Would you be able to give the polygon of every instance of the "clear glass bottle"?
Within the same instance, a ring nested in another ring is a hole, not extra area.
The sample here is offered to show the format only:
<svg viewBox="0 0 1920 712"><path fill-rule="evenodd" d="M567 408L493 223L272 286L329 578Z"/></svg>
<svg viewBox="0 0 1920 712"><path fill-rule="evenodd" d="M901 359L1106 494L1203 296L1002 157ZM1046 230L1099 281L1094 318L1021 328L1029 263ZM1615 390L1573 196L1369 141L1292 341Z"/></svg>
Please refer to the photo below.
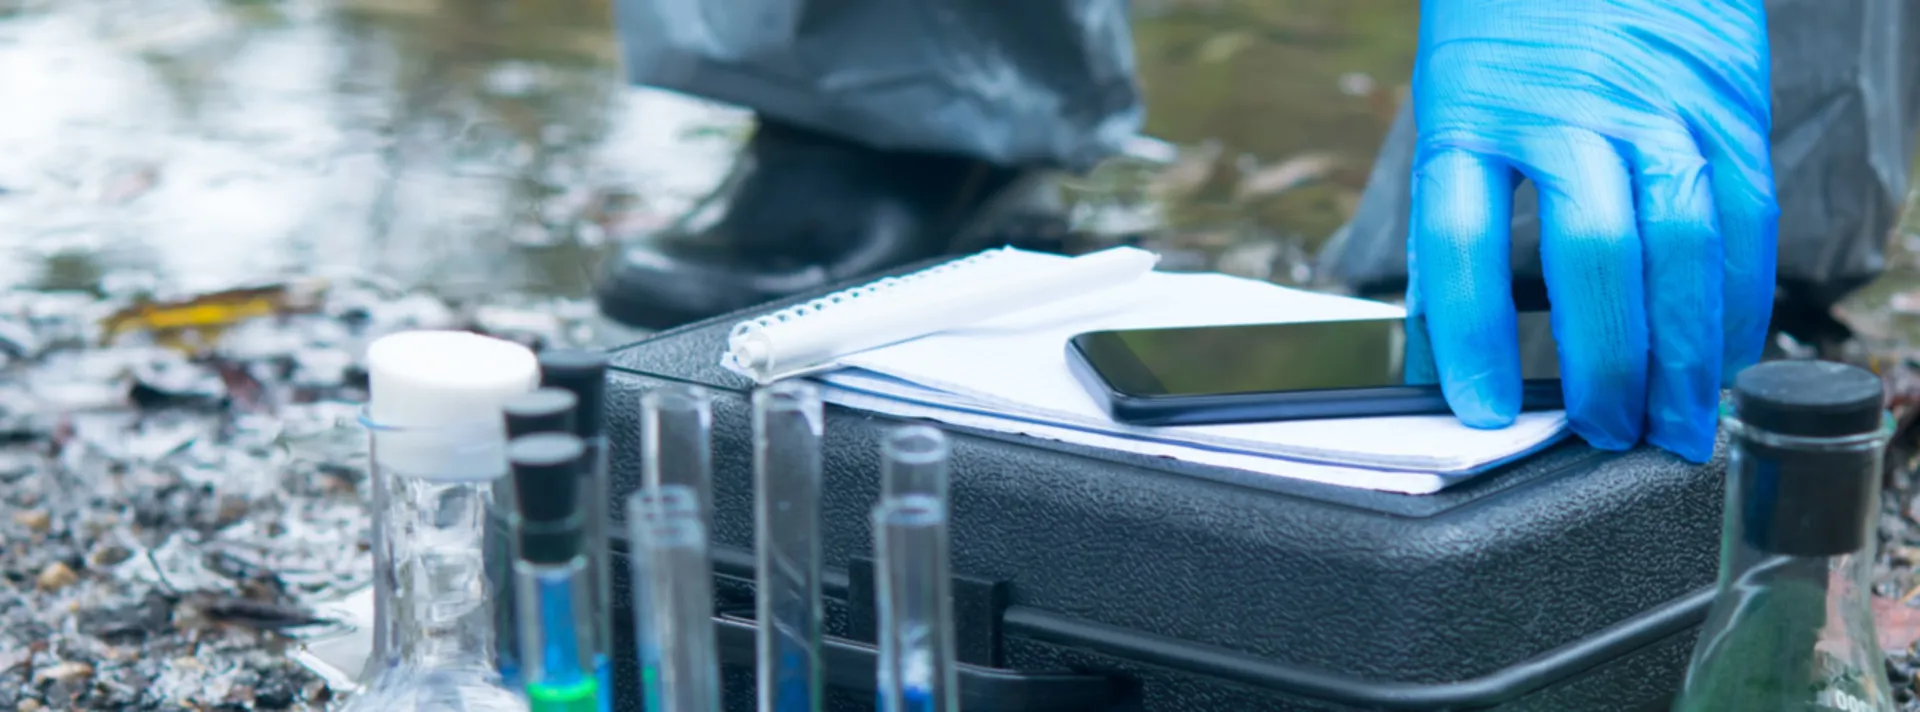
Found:
<svg viewBox="0 0 1920 712"><path fill-rule="evenodd" d="M460 710L464 712L526 712L525 698L505 685L493 659L495 626L489 594L483 544L494 484L502 484L507 469L505 428L497 416L471 424L417 428L384 426L362 417L370 433L375 536L376 648L365 687L337 708L340 712L394 712L404 710Z"/></svg>
<svg viewBox="0 0 1920 712"><path fill-rule="evenodd" d="M1893 426L1884 411L1882 382L1875 374L1852 366L1822 361L1776 361L1753 366L1738 375L1725 425L1731 437L1718 598L1697 642L1675 712L1891 712L1895 709L1875 636L1869 598L1884 451Z"/></svg>

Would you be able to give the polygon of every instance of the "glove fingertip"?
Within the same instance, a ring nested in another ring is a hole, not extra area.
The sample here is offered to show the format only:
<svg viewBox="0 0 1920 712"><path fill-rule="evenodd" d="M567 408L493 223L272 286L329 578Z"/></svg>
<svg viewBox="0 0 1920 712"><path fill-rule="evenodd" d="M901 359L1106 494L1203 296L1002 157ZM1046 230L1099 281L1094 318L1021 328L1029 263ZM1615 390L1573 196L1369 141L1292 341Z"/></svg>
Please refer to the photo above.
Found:
<svg viewBox="0 0 1920 712"><path fill-rule="evenodd" d="M1639 438L1623 436L1605 429L1583 426L1576 422L1571 428L1575 434L1579 436L1591 446L1597 449L1617 452L1631 450L1638 442Z"/></svg>
<svg viewBox="0 0 1920 712"><path fill-rule="evenodd" d="M1716 431L1712 429L1690 428L1686 429L1657 429L1649 433L1647 441L1651 444L1669 452L1693 464L1703 464L1711 460L1715 452Z"/></svg>
<svg viewBox="0 0 1920 712"><path fill-rule="evenodd" d="M1457 419L1466 426L1478 429L1497 429L1509 426L1516 420L1520 409L1520 400L1518 388L1509 388L1489 377L1482 377L1459 382L1451 383L1446 390L1448 402Z"/></svg>
<svg viewBox="0 0 1920 712"><path fill-rule="evenodd" d="M1505 428L1513 424L1517 418L1517 415L1501 413L1497 408L1483 407L1455 407L1454 411L1456 416L1462 424L1475 429L1490 430Z"/></svg>

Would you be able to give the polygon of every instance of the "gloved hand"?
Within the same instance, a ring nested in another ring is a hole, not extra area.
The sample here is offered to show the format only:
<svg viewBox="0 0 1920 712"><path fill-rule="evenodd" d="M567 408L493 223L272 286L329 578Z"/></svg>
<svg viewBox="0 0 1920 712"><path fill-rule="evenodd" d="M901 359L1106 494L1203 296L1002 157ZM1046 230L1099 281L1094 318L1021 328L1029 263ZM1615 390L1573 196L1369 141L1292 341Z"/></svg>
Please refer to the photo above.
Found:
<svg viewBox="0 0 1920 712"><path fill-rule="evenodd" d="M1542 256L1571 427L1596 448L1625 449L1645 439L1697 463L1712 455L1721 381L1759 358L1769 321L1774 285L1777 214L1769 152L1769 54L1763 0L1424 0L1413 92L1418 135L1409 244L1409 310L1429 334L1431 363L1418 363L1418 348L1409 352L1409 377L1437 376L1456 415L1469 426L1493 428L1510 424L1520 410L1521 378L1509 268L1511 194L1522 176L1536 184L1540 202Z"/></svg>

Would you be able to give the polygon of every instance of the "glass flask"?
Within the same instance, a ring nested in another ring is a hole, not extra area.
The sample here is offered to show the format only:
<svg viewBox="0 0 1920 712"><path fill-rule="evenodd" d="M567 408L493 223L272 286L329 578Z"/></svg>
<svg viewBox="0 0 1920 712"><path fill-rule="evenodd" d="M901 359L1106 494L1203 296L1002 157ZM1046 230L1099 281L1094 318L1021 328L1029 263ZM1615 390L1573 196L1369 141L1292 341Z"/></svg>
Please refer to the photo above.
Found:
<svg viewBox="0 0 1920 712"><path fill-rule="evenodd" d="M504 487L507 470L505 426L498 417L467 424L418 428L381 425L362 415L371 438L375 563L376 647L364 688L335 708L339 712L457 711L462 712L526 712L527 704L520 694L505 685L493 659L495 632L483 543L496 483Z"/></svg>
<svg viewBox="0 0 1920 712"><path fill-rule="evenodd" d="M1880 377L1861 368L1829 362L1797 360L1762 363L1738 374L1725 424L1731 438L1718 594L1697 644L1674 710L1684 712L1894 712L1882 651L1876 642L1869 600L1884 452L1893 424L1884 411Z"/></svg>

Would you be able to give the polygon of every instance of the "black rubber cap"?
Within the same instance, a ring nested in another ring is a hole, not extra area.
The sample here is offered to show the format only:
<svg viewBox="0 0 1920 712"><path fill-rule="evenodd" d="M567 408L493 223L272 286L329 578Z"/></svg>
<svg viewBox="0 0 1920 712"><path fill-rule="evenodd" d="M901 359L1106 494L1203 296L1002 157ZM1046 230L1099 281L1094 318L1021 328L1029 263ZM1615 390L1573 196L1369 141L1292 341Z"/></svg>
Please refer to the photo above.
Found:
<svg viewBox="0 0 1920 712"><path fill-rule="evenodd" d="M573 349L544 350L539 355L542 388L561 388L574 394L578 402L575 414L575 432L583 438L596 438L604 433L606 377L609 359L604 352Z"/></svg>
<svg viewBox="0 0 1920 712"><path fill-rule="evenodd" d="M502 405L509 439L539 433L573 433L577 399L571 392L560 389L541 388L513 398Z"/></svg>
<svg viewBox="0 0 1920 712"><path fill-rule="evenodd" d="M1869 433L1880 429L1883 421L1884 387L1880 377L1867 370L1843 363L1809 360L1782 360L1760 363L1737 374L1733 391L1734 414L1744 425L1783 435L1810 437L1839 437Z"/></svg>
<svg viewBox="0 0 1920 712"><path fill-rule="evenodd" d="M565 563L583 554L585 547L584 520L578 517L560 522L544 523L522 523L519 532L519 559L538 564L556 564Z"/></svg>
<svg viewBox="0 0 1920 712"><path fill-rule="evenodd" d="M522 436L511 441L508 452L521 521L527 523L559 522L579 516L578 486L586 447L580 438L570 433L547 432Z"/></svg>

